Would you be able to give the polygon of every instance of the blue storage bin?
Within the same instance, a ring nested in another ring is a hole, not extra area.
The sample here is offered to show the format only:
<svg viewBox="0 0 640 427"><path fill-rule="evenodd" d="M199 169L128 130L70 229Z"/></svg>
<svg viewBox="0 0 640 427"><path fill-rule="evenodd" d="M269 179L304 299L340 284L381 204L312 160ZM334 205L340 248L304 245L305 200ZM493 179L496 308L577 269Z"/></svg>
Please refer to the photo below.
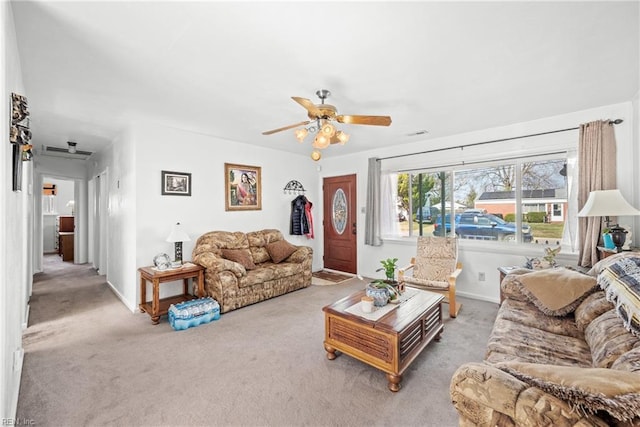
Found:
<svg viewBox="0 0 640 427"><path fill-rule="evenodd" d="M173 304L169 307L168 314L169 323L174 330L182 330L193 327L216 320L220 318L220 308L218 302L209 297L182 302L175 305Z"/></svg>

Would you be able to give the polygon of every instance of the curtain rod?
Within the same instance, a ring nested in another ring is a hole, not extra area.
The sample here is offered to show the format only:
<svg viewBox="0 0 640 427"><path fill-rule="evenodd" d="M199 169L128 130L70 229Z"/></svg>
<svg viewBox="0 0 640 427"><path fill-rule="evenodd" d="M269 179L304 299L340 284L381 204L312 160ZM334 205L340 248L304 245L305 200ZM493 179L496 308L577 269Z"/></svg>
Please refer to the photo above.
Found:
<svg viewBox="0 0 640 427"><path fill-rule="evenodd" d="M411 156L431 153L455 149L463 149L467 147L477 146L494 143L526 138L570 131L579 129L580 126L557 130L543 132L507 138L499 139L468 144L451 147L434 149L414 153L402 154L375 159L378 161ZM609 120L608 123L610 125L619 124L623 122L622 118L621 119Z"/></svg>
<svg viewBox="0 0 640 427"><path fill-rule="evenodd" d="M439 165L428 169L437 169L448 168L456 166L463 166L479 164L486 164L488 160L479 160L477 161L473 161L467 162L463 161L455 163ZM511 160L515 160L538 157L542 156L539 154L531 154L533 155L515 156L489 160L493 162L499 162ZM414 168L397 170L402 173L410 172L419 171L425 170L424 166L419 168ZM568 152L565 150L561 151L557 151L543 154L546 156L551 156L561 154L565 154Z"/></svg>

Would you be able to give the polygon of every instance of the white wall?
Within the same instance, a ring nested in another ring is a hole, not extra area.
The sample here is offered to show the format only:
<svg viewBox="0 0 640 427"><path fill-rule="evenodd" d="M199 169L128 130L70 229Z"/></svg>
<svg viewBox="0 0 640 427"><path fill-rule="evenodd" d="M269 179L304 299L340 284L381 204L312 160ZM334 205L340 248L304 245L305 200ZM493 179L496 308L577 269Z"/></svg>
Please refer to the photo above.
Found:
<svg viewBox="0 0 640 427"><path fill-rule="evenodd" d="M33 198L35 218L34 225L34 234L35 238L33 246L34 272L42 272L42 254L44 253L43 238L42 201L40 195L42 186L45 180L49 181L56 179L64 183L73 182L73 191L70 195L67 190L60 196L58 207L62 212L70 214L72 209L66 207L66 203L70 200L75 200L76 204L75 211L75 228L74 263L87 263L88 255L87 210L86 206L87 194L87 163L93 160L86 161L59 157L43 156L36 154L33 161L34 169L34 182L33 186L39 193ZM37 148L38 135L34 135L34 143ZM62 185L66 187L67 183Z"/></svg>
<svg viewBox="0 0 640 427"><path fill-rule="evenodd" d="M314 204L313 213L319 218L321 212L316 203L320 199L317 164L308 157L234 142L214 137L149 123L137 123L125 131L113 144L110 150L97 158L98 162L93 172L107 168L109 172L109 230L107 279L126 305L133 311L139 302L138 275L137 268L152 265L153 257L159 253L167 253L173 256L173 244L165 241L174 223L180 222L192 240L183 244L184 259L189 260L198 237L208 231L221 230L244 232L268 228L280 229L288 240L295 244L311 246L314 250L314 269L321 269L321 255L317 240L310 240L303 236L289 236L290 203L295 196L284 194L283 189L289 180L295 179L302 183L308 191L306 195ZM224 208L224 162L262 167L262 211L226 212ZM192 173L192 196L161 196L161 170ZM180 282L162 286L161 296L179 293ZM321 233L321 225L316 223L316 233Z"/></svg>
<svg viewBox="0 0 640 427"><path fill-rule="evenodd" d="M411 257L415 255L415 239L388 240L380 247L364 246L364 228L365 216L362 210L366 203L367 158L382 157L406 153L414 153L442 147L448 147L574 127L593 120L622 118L625 122L615 127L617 145L618 185L624 195L638 207L639 192L636 166L638 155L638 139L633 135L638 126L637 109L629 102L523 123L443 138L423 140L415 143L395 146L381 150L372 150L359 154L323 160L322 177L327 177L355 173L358 177L358 272L364 276L378 277L379 260L391 257L398 257L400 266L407 265ZM499 301L499 276L497 268L503 265L523 265L526 257L541 256L543 249L522 245L506 248L499 245L489 245L474 241L461 241L459 257L464 266L458 287L460 294L490 301ZM510 152L521 153L525 151L563 150L570 146L577 148L578 130L543 137L529 138L500 145L490 145L472 150L452 150L419 158L407 157L390 161L383 161L382 168L444 165L467 159L490 159L496 157L496 153L505 154ZM575 256L560 254L559 262L576 266L577 260ZM485 272L486 281L480 283L477 279L480 272ZM620 223L632 223L630 218ZM633 234L639 236L637 226Z"/></svg>
<svg viewBox="0 0 640 427"><path fill-rule="evenodd" d="M32 281L32 268L30 252L32 237L31 228L33 211L30 193L32 189L32 167L30 163L24 165L23 174L23 192L11 192L12 172L12 146L5 141L9 134L10 96L12 92L27 96L22 80L19 53L17 47L14 23L10 3L0 2L0 26L2 33L0 43L5 66L0 80L2 101L0 105L0 134L5 135L0 151L1 170L3 178L0 182L0 287L0 419L7 420L15 417L20 381L22 356L22 329L28 313L27 300ZM14 356L17 362L14 370Z"/></svg>

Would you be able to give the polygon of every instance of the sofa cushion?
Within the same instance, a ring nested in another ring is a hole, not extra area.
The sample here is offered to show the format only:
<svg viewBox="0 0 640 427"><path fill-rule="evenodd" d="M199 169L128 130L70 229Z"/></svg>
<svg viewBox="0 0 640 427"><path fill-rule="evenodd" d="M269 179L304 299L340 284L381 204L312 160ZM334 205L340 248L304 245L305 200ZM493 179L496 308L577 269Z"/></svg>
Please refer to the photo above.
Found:
<svg viewBox="0 0 640 427"><path fill-rule="evenodd" d="M262 264L255 270L248 271L246 276L242 277L238 282L238 288L244 288L259 285L266 282L290 277L302 274L304 270L302 263L286 263L274 264L270 262L267 262Z"/></svg>
<svg viewBox="0 0 640 427"><path fill-rule="evenodd" d="M281 262L287 258L296 251L296 247L285 240L281 240L266 245L267 252L268 252L271 259L276 264Z"/></svg>
<svg viewBox="0 0 640 427"><path fill-rule="evenodd" d="M251 270L257 268L253 260L251 252L247 249L222 249L221 251L222 257L228 260L236 262L244 266L246 270Z"/></svg>
<svg viewBox="0 0 640 427"><path fill-rule="evenodd" d="M639 339L628 332L625 328L613 309L606 312L592 321L585 330L585 339L590 348L594 367L605 368L610 368L613 363L623 354L630 350L638 344Z"/></svg>
<svg viewBox="0 0 640 427"><path fill-rule="evenodd" d="M614 308L611 302L608 302L603 291L597 291L585 298L576 309L574 313L576 325L580 330L584 331L587 326L596 318L608 311Z"/></svg>
<svg viewBox="0 0 640 427"><path fill-rule="evenodd" d="M624 353L617 358L615 362L611 365L611 369L613 369L640 373L640 340L632 349Z"/></svg>
<svg viewBox="0 0 640 427"><path fill-rule="evenodd" d="M591 352L582 334L575 325L572 318L568 317L563 318L546 316L530 303L506 299L500 309L488 342L485 360L490 363L514 360L536 363L546 363L558 365L574 365L588 367L592 367Z"/></svg>
<svg viewBox="0 0 640 427"><path fill-rule="evenodd" d="M624 372L609 369L560 366L515 362L506 362L497 365L497 367L530 385L537 387L563 400L567 401L573 406L586 413L594 414L599 411L606 411L615 418L622 421L632 421L640 411L640 374Z"/></svg>
<svg viewBox="0 0 640 427"><path fill-rule="evenodd" d="M563 268L555 268L536 271L520 275L518 279L522 286L522 291L538 309L549 316L563 316L574 311L581 301L589 295L597 286L595 278L576 271Z"/></svg>
<svg viewBox="0 0 640 427"><path fill-rule="evenodd" d="M284 237L280 231L276 229L266 229L264 230L249 232L246 235L249 247L252 254L254 263L258 264L266 262L270 260L269 254L266 248L267 244L282 240L284 240Z"/></svg>

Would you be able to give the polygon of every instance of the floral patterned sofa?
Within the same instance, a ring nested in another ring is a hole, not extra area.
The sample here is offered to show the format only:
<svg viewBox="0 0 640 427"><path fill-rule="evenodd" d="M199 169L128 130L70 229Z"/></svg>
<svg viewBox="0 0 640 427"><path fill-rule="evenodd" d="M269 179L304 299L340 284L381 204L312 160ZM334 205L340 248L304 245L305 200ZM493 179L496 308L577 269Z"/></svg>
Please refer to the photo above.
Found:
<svg viewBox="0 0 640 427"><path fill-rule="evenodd" d="M311 284L312 272L312 248L305 246L295 246L286 241L280 231L275 229L266 229L247 233L222 231L211 231L199 237L192 252L193 262L205 267L205 293L218 302L222 313L306 287Z"/></svg>
<svg viewBox="0 0 640 427"><path fill-rule="evenodd" d="M514 271L505 277L500 287L506 297L500 308L488 344L484 363L466 363L456 371L451 381L450 396L458 412L460 426L623 426L640 425L640 304L640 299L628 296L636 292L624 285L634 283L640 293L640 283L630 275L640 278L640 257L623 253L603 259L587 274L563 268L534 271L523 269Z"/></svg>

